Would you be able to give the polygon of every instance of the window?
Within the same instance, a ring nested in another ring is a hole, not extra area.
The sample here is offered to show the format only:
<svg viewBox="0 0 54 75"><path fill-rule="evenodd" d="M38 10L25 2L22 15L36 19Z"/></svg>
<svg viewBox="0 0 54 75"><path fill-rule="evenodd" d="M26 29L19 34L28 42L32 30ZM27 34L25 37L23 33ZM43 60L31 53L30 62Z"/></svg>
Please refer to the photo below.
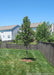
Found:
<svg viewBox="0 0 54 75"><path fill-rule="evenodd" d="M36 26L35 28L31 28L34 30L36 30Z"/></svg>
<svg viewBox="0 0 54 75"><path fill-rule="evenodd" d="M8 35L8 38L10 38L10 35Z"/></svg>

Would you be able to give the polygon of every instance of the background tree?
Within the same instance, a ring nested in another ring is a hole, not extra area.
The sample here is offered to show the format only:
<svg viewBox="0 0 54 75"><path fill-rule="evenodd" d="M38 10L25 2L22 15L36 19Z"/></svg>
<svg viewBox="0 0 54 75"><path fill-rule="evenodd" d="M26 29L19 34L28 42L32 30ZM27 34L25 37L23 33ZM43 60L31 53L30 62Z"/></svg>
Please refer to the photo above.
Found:
<svg viewBox="0 0 54 75"><path fill-rule="evenodd" d="M15 38L15 41L17 45L18 43L19 37L18 33Z"/></svg>
<svg viewBox="0 0 54 75"><path fill-rule="evenodd" d="M54 42L54 33L52 33L48 39L48 42Z"/></svg>
<svg viewBox="0 0 54 75"><path fill-rule="evenodd" d="M30 27L30 21L27 16L25 17L24 17L22 26L21 27L21 31L20 35L21 33L21 38L24 43L24 46L26 46L26 59L28 56L27 55L28 53L27 48L29 44L33 41L34 35L33 37L34 33L33 31Z"/></svg>
<svg viewBox="0 0 54 75"><path fill-rule="evenodd" d="M43 41L47 42L49 37L50 37L49 27L49 23L47 22L48 23L44 22L42 24L37 27L36 34L36 38L37 42L42 41Z"/></svg>
<svg viewBox="0 0 54 75"><path fill-rule="evenodd" d="M19 44L19 42L21 39L21 35L18 33L15 38L15 43L18 44Z"/></svg>

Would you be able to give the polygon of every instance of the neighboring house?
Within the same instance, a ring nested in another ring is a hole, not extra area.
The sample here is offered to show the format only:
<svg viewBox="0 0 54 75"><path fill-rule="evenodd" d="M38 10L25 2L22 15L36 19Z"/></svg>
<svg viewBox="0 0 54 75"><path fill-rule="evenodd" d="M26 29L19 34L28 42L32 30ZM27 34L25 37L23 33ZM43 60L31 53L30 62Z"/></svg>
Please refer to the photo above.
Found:
<svg viewBox="0 0 54 75"><path fill-rule="evenodd" d="M35 32L36 30L39 24L40 25L43 23L32 23L30 26Z"/></svg>
<svg viewBox="0 0 54 75"><path fill-rule="evenodd" d="M54 25L53 23L50 27L50 30L51 34L54 33Z"/></svg>
<svg viewBox="0 0 54 75"><path fill-rule="evenodd" d="M0 26L0 39L3 41L9 41L14 40L16 35L17 35L19 30L20 30L20 26L18 25L13 25L9 26Z"/></svg>
<svg viewBox="0 0 54 75"><path fill-rule="evenodd" d="M43 23L32 23L30 26L35 32L36 30L39 24L40 25ZM54 24L51 24L49 27L49 31L52 33L50 34L54 33Z"/></svg>

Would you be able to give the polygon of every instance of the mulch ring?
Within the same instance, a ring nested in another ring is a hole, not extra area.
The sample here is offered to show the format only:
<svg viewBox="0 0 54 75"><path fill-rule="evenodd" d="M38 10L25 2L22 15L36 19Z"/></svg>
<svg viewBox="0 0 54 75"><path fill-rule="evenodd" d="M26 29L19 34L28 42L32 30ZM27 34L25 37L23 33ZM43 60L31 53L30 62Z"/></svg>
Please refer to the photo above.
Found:
<svg viewBox="0 0 54 75"><path fill-rule="evenodd" d="M32 62L36 59L32 58L22 58L22 61L25 62Z"/></svg>

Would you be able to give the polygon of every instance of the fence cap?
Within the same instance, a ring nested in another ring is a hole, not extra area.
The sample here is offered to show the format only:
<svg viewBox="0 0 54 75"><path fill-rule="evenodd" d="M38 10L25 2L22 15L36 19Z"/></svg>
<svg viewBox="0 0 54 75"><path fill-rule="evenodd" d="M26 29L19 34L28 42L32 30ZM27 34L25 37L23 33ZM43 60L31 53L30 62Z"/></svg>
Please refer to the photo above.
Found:
<svg viewBox="0 0 54 75"><path fill-rule="evenodd" d="M49 44L54 44L53 42L40 42L38 43Z"/></svg>

